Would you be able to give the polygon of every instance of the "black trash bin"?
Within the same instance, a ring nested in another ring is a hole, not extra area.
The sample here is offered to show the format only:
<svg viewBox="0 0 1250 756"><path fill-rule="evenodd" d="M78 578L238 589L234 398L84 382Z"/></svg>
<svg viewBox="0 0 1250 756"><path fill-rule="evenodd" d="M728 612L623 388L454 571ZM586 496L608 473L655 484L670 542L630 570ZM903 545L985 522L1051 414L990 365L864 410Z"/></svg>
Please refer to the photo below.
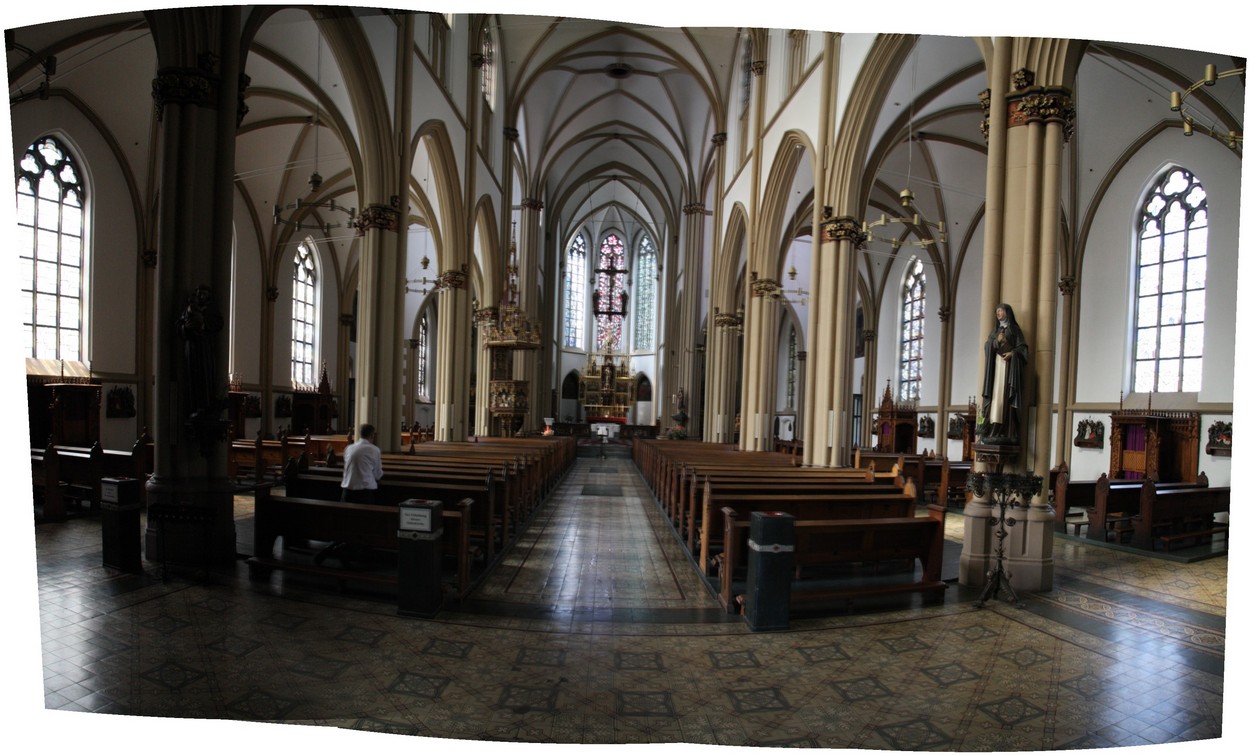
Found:
<svg viewBox="0 0 1250 756"><path fill-rule="evenodd" d="M441 501L410 499L399 503L398 544L398 614L429 618L436 616L442 605L442 567L443 507Z"/></svg>
<svg viewBox="0 0 1250 756"><path fill-rule="evenodd" d="M101 483L101 534L104 566L133 573L142 573L140 514L140 480L136 478L102 478Z"/></svg>
<svg viewBox="0 0 1250 756"><path fill-rule="evenodd" d="M753 631L788 629L789 625L791 583L793 570L795 538L794 516L783 512L757 512L751 513L747 584L744 611L746 622Z"/></svg>

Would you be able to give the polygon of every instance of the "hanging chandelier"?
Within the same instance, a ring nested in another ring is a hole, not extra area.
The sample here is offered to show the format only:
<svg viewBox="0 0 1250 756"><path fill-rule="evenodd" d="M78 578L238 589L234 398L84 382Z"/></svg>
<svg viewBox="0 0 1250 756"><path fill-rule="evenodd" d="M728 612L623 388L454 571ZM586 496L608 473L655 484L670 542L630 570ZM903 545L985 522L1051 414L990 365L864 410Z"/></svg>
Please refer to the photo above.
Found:
<svg viewBox="0 0 1250 756"><path fill-rule="evenodd" d="M898 194L903 213L899 216L890 216L884 213L875 221L864 221L862 227L866 243L878 240L887 242L896 250L904 246L928 247L939 241L945 245L946 239L944 221L937 222L937 238L931 233L932 223L927 220L915 202L915 195L909 187L912 177L912 162L914 110L918 56L913 53L912 68L911 93L907 126L908 163L907 182ZM894 231L889 230L891 226L899 226Z"/></svg>
<svg viewBox="0 0 1250 756"><path fill-rule="evenodd" d="M1232 76L1245 76L1245 65L1218 73L1215 64L1206 64L1203 77L1189 86L1184 92L1172 91L1170 95L1170 110L1181 114L1183 132L1185 136L1192 136L1195 128L1195 120L1193 112L1187 106L1186 99L1202 86L1214 86L1218 80ZM1199 128L1208 132L1211 136L1219 139L1232 149L1237 150L1244 142L1244 134L1233 130L1219 133L1213 125L1198 124Z"/></svg>
<svg viewBox="0 0 1250 756"><path fill-rule="evenodd" d="M321 91L321 52L322 42L320 30L318 25L317 61L316 66L316 89L313 94L314 115L308 124L314 128L314 147L313 170L308 182L310 188L308 201L298 198L292 203L284 205L280 202L275 202L273 213L273 225L284 225L294 228L297 232L306 229L316 229L328 236L332 229L355 226L357 210L340 205L332 198L328 200L313 200L320 190L323 180L319 172L319 138L321 123L318 97ZM307 219L320 212L344 213L347 219L336 222L316 221L311 222ZM283 213L291 213L285 217Z"/></svg>

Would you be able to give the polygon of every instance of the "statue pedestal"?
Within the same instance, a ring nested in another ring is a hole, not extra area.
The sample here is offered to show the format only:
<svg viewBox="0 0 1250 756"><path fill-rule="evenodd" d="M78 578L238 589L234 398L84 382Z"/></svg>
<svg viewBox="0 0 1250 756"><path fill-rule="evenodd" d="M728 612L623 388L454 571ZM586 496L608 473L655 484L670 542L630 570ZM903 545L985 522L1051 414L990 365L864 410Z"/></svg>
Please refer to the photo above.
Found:
<svg viewBox="0 0 1250 756"><path fill-rule="evenodd" d="M991 473L976 473L968 479L974 496L965 511L965 529L964 546L960 559L960 583L972 587L986 586L991 580L1008 581L1013 591L1034 592L1052 590L1054 569L1053 550L1053 511L1039 495L1043 482L1038 475Z"/></svg>
<svg viewBox="0 0 1250 756"><path fill-rule="evenodd" d="M192 478L174 479L153 477L147 484L148 512L145 540L145 558L149 561L174 564L196 570L228 569L234 564L236 545L234 518L234 486L225 478Z"/></svg>
<svg viewBox="0 0 1250 756"><path fill-rule="evenodd" d="M1001 472L1005 464L1016 459L1020 455L1021 447L1016 444L996 444L983 442L972 445L976 461L988 465L993 472Z"/></svg>

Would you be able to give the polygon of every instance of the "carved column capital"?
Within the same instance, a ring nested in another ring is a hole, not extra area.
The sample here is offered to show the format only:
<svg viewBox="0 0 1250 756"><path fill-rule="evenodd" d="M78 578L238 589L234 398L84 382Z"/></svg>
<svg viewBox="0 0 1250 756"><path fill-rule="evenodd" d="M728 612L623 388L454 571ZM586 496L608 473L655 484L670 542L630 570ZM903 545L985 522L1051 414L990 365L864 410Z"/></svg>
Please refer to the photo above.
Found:
<svg viewBox="0 0 1250 756"><path fill-rule="evenodd" d="M1065 142L1070 140L1074 130L1075 108L1073 99L1065 90L1055 89L1028 93L1018 100L1015 111L1017 116L1014 124L1036 122L1057 122L1062 124Z"/></svg>
<svg viewBox="0 0 1250 756"><path fill-rule="evenodd" d="M1058 282L1058 288L1062 295L1067 296L1071 295L1075 289L1076 284L1076 280L1074 276L1062 276Z"/></svg>
<svg viewBox="0 0 1250 756"><path fill-rule="evenodd" d="M1015 90L1024 90L1034 85L1035 79L1035 73L1027 68L1022 68L1012 73L1012 83Z"/></svg>
<svg viewBox="0 0 1250 756"><path fill-rule="evenodd" d="M738 328L742 326L743 322L743 317L736 314L728 314L716 313L714 316L714 323L717 328Z"/></svg>
<svg viewBox="0 0 1250 756"><path fill-rule="evenodd" d="M699 215L704 214L706 209L703 203L699 203L690 203L683 206L682 211L684 215Z"/></svg>
<svg viewBox="0 0 1250 756"><path fill-rule="evenodd" d="M344 313L339 315L339 326L350 328L355 325L355 317L350 313Z"/></svg>
<svg viewBox="0 0 1250 756"><path fill-rule="evenodd" d="M804 362L807 358L807 351L797 351L796 354L796 359L800 362Z"/></svg>
<svg viewBox="0 0 1250 756"><path fill-rule="evenodd" d="M155 104L157 120L162 120L165 106L176 104L189 104L201 107L212 107L214 103L214 92L217 82L216 77L202 68L168 67L158 71L156 76L152 81L152 96Z"/></svg>
<svg viewBox="0 0 1250 756"><path fill-rule="evenodd" d="M723 147L727 142L727 132L717 132L711 136L711 143L717 147Z"/></svg>
<svg viewBox="0 0 1250 756"><path fill-rule="evenodd" d="M948 305L943 305L938 308L938 314L941 322L947 322L952 314L952 308Z"/></svg>
<svg viewBox="0 0 1250 756"><path fill-rule="evenodd" d="M544 207L542 200L535 198L523 198L520 204L523 209L538 211L541 211Z"/></svg>
<svg viewBox="0 0 1250 756"><path fill-rule="evenodd" d="M519 138L519 131L514 127L503 127L503 136L509 141L516 142Z"/></svg>
<svg viewBox="0 0 1250 756"><path fill-rule="evenodd" d="M144 265L149 268L156 268L158 260L158 253L154 250L149 249L143 251L141 254L141 258Z"/></svg>
<svg viewBox="0 0 1250 756"><path fill-rule="evenodd" d="M876 335L875 330L865 329L862 331L864 342L871 342L875 341Z"/></svg>
<svg viewBox="0 0 1250 756"><path fill-rule="evenodd" d="M240 127L244 118L250 110L245 101L245 93L251 82L251 77L244 73L240 73L239 76L237 96L237 103L236 128Z"/></svg>
<svg viewBox="0 0 1250 756"><path fill-rule="evenodd" d="M991 96L992 90L987 88L978 95L979 103L983 113L983 117L979 125L981 131L984 139L988 142L989 134L989 115L991 104Z"/></svg>
<svg viewBox="0 0 1250 756"><path fill-rule="evenodd" d="M827 242L848 241L857 249L863 246L868 235L863 231L862 223L853 218L843 216L831 218L821 223L821 240Z"/></svg>
<svg viewBox="0 0 1250 756"><path fill-rule="evenodd" d="M362 234L369 230L377 230L398 231L399 225L399 214L396 208L386 205L373 204L363 209L354 225L358 232Z"/></svg>
<svg viewBox="0 0 1250 756"><path fill-rule="evenodd" d="M474 323L480 325L486 323L492 323L498 321L499 311L499 307L486 307L475 310L473 314L473 319Z"/></svg>
<svg viewBox="0 0 1250 756"><path fill-rule="evenodd" d="M767 297L773 299L780 297L782 287L776 280L755 278L751 281L752 295L756 297Z"/></svg>
<svg viewBox="0 0 1250 756"><path fill-rule="evenodd" d="M475 52L470 54L470 61L473 68L478 69L482 68L486 61L486 56L480 52Z"/></svg>
<svg viewBox="0 0 1250 756"><path fill-rule="evenodd" d="M269 302L276 302L279 296L279 290L277 286L269 286L266 290L266 297Z"/></svg>
<svg viewBox="0 0 1250 756"><path fill-rule="evenodd" d="M765 73L767 65L766 61L760 60L752 62L750 67L753 74L757 77L761 76Z"/></svg>
<svg viewBox="0 0 1250 756"><path fill-rule="evenodd" d="M439 275L435 280L435 289L439 291L464 288L468 282L467 265L462 265L460 270L448 270Z"/></svg>

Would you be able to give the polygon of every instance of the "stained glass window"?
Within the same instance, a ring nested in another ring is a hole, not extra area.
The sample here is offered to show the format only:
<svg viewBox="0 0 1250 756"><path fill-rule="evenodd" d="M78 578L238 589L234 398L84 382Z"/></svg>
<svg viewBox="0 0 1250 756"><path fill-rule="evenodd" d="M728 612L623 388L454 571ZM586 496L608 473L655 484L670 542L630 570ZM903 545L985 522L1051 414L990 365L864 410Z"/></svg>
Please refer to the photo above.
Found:
<svg viewBox="0 0 1250 756"><path fill-rule="evenodd" d="M579 233L569 246L566 257L564 289L564 347L583 349L583 322L585 302L586 258L587 243L584 235Z"/></svg>
<svg viewBox="0 0 1250 756"><path fill-rule="evenodd" d="M899 399L906 401L919 401L922 376L922 365L925 305L925 278L921 261L917 258L913 262L904 280L903 287L903 300L900 324L900 360Z"/></svg>
<svg viewBox="0 0 1250 756"><path fill-rule="evenodd" d="M626 267L625 262L626 253L624 244L618 235L613 233L605 236L601 244L599 264L595 272L594 311L596 318L596 342L598 350L619 350L621 346L622 323L627 311L628 296L625 290Z"/></svg>
<svg viewBox="0 0 1250 756"><path fill-rule="evenodd" d="M428 400L430 396L428 381L429 347L429 320L428 311L422 315L419 323L418 330L416 353L416 391L419 399Z"/></svg>
<svg viewBox="0 0 1250 756"><path fill-rule="evenodd" d="M315 379L317 316L317 272L314 256L307 240L298 245L294 258L292 297L292 328L291 359L292 381L294 385L313 386Z"/></svg>
<svg viewBox="0 0 1250 756"><path fill-rule="evenodd" d="M48 136L29 146L17 167L17 205L19 264L22 272L21 306L27 357L43 359L78 360L82 359L84 244L84 187L74 158L56 138Z"/></svg>
<svg viewBox="0 0 1250 756"><path fill-rule="evenodd" d="M644 351L654 349L656 279L657 271L657 259L655 247L650 238L644 235L640 241L636 267L635 288L635 316L634 349Z"/></svg>
<svg viewBox="0 0 1250 756"><path fill-rule="evenodd" d="M1187 169L1173 168L1158 180L1144 203L1139 222L1139 254L1137 268L1137 313L1134 334L1134 360L1133 391L1138 392L1195 392L1201 389L1205 312L1205 283L1207 267L1207 196L1200 182Z"/></svg>

